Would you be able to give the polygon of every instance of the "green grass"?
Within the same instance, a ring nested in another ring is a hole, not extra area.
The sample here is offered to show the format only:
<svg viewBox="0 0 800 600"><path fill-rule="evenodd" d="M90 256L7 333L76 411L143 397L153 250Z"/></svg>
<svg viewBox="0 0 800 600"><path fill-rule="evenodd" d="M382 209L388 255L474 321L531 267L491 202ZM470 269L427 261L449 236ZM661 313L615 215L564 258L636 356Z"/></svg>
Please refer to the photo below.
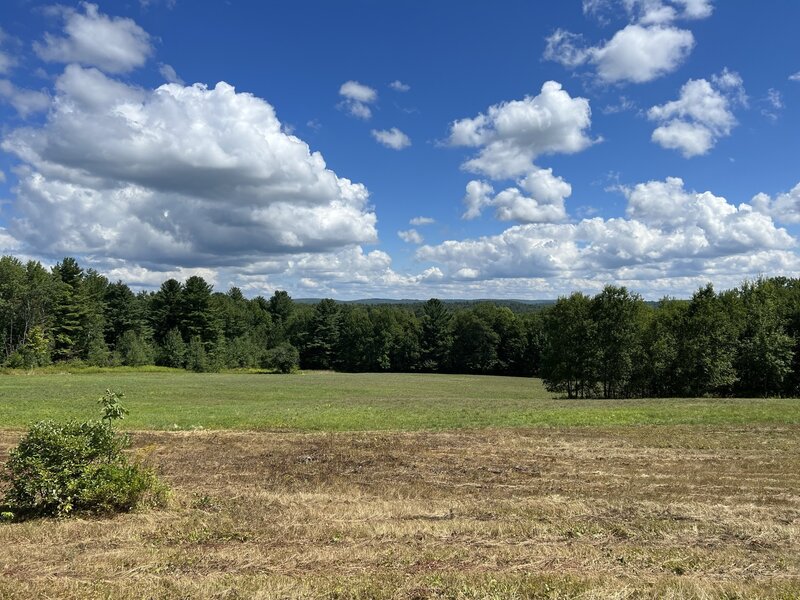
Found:
<svg viewBox="0 0 800 600"><path fill-rule="evenodd" d="M105 370L100 372L0 374L0 428L22 428L42 418L99 417L97 401L107 387L126 393L125 403L132 412L122 425L132 429L258 429L343 431L352 430L399 430L550 426L800 424L800 401L789 399L703 399L577 400L556 399L544 389L540 380L523 378L405 374L347 374L320 372L286 375L235 373L197 374L180 371L140 372L133 370Z"/></svg>

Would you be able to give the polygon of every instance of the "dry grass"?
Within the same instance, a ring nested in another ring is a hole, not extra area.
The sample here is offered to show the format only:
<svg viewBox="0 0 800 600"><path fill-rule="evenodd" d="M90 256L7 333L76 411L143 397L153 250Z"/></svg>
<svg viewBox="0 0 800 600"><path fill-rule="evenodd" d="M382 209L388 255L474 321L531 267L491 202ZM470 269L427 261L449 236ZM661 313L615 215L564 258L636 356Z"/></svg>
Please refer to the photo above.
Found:
<svg viewBox="0 0 800 600"><path fill-rule="evenodd" d="M800 598L800 426L729 428L645 427L580 428L409 433L138 432L133 437L138 448L147 450L176 493L169 510L100 519L44 521L0 525L0 598L489 598ZM0 461L20 433L0 432Z"/></svg>

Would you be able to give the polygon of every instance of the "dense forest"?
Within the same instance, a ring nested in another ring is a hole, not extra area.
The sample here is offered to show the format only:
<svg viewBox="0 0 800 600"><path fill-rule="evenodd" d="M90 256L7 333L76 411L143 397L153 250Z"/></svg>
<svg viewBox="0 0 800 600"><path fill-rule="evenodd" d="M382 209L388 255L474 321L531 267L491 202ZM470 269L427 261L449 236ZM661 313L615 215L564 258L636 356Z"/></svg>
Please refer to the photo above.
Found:
<svg viewBox="0 0 800 600"><path fill-rule="evenodd" d="M353 371L437 372L541 376L550 390L572 397L608 397L734 395L798 395L800 391L800 280L779 277L743 283L739 288L718 293L710 285L700 288L690 300L667 299L651 304L622 287L609 286L593 297L578 293L521 313L492 302L450 305L435 299L420 303L362 305L325 299L315 303L295 303L286 292L277 291L269 298L246 298L238 288L218 293L202 277L165 281L157 291L133 292L124 282L112 282L94 270L81 268L76 259L66 258L49 271L39 263L0 257L0 360L6 368L31 368L57 362L105 366L153 364L202 371L241 368L262 368L288 372L296 368Z"/></svg>

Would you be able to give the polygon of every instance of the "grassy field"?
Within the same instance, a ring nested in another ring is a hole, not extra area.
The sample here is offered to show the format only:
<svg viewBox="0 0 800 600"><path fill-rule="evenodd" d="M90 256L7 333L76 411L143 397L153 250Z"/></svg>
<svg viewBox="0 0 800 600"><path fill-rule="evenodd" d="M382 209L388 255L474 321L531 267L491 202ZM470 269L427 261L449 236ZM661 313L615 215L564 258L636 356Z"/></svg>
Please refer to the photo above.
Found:
<svg viewBox="0 0 800 600"><path fill-rule="evenodd" d="M674 599L800 599L800 403L792 400L710 400L577 401L553 399L536 380L482 377L309 373L295 376L117 372L0 376L0 462L22 434L21 427L41 417L97 416L96 400L107 386L127 392L134 450L157 468L174 492L167 509L119 516L0 524L0 598L182 599L295 598L420 600L425 598Z"/></svg>
<svg viewBox="0 0 800 600"><path fill-rule="evenodd" d="M611 401L554 399L543 387L540 381L526 378L392 374L345 374L314 372L296 375L248 374L194 374L181 371L149 373L112 371L96 373L25 375L0 375L0 428L21 428L40 418L97 417L96 401L107 387L124 392L131 415L123 424L132 429L164 430L200 428L335 431L448 429L489 427L659 425L800 424L800 402L793 399L671 399Z"/></svg>

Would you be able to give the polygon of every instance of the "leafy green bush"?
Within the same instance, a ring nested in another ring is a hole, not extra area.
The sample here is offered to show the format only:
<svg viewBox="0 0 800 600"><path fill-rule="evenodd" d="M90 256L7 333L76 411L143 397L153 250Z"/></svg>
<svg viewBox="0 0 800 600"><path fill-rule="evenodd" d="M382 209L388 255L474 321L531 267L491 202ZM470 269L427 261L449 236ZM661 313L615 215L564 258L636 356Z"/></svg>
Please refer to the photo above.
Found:
<svg viewBox="0 0 800 600"><path fill-rule="evenodd" d="M299 352L295 347L287 343L283 343L276 347L266 351L264 358L264 367L278 371L285 374L290 373L298 368L299 364Z"/></svg>
<svg viewBox="0 0 800 600"><path fill-rule="evenodd" d="M154 472L137 461L131 462L123 451L129 446L129 437L114 430L112 421L122 417L127 411L119 402L119 396L109 390L100 401L103 405L103 421L70 421L62 424L48 419L34 424L16 448L12 450L2 477L9 485L4 500L5 508L19 518L42 516L66 516L73 513L103 513L126 512L143 505L162 505L166 499L167 489L158 479Z"/></svg>

